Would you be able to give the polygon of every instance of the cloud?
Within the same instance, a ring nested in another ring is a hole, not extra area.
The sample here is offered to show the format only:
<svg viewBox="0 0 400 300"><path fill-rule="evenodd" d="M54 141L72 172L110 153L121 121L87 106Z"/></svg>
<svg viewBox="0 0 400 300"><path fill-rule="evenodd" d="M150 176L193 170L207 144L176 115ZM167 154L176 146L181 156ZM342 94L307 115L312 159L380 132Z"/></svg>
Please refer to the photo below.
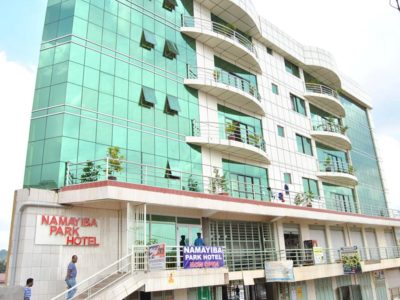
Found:
<svg viewBox="0 0 400 300"><path fill-rule="evenodd" d="M377 135L377 149L381 159L381 165L385 187L387 191L388 200L390 208L395 208L400 210L400 190L398 187L398 170L400 166L400 141L390 136L384 135Z"/></svg>
<svg viewBox="0 0 400 300"><path fill-rule="evenodd" d="M23 65L17 62L9 60L5 52L0 51L0 98L3 104L3 112L0 121L0 134L2 142L0 149L0 157L2 157L2 170L0 173L0 193L2 200L0 212L0 249L8 248L9 227L11 220L11 215L14 192L14 190L22 188L29 128L30 112L31 112L33 95L35 78L35 73L33 67Z"/></svg>

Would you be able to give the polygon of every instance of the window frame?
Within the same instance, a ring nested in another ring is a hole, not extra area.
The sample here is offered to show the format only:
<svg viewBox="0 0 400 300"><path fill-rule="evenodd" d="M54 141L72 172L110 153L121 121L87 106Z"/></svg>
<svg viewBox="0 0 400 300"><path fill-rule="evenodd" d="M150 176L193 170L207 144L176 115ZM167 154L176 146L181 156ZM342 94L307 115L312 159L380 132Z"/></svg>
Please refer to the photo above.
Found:
<svg viewBox="0 0 400 300"><path fill-rule="evenodd" d="M310 138L306 137L296 133L296 141L297 147L298 152L311 156L314 156L314 150L313 152L312 142ZM310 147L310 153L306 152L306 149L304 141L306 141L309 143ZM301 149L299 149L299 138L301 141Z"/></svg>

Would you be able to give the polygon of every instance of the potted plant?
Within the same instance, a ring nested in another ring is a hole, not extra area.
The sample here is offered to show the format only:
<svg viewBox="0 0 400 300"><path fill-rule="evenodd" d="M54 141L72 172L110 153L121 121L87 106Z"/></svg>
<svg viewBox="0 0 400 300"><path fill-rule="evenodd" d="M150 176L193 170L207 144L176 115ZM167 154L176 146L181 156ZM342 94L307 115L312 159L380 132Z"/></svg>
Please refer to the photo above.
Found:
<svg viewBox="0 0 400 300"><path fill-rule="evenodd" d="M225 124L225 131L227 136L229 140L236 140L235 132L238 130L237 126L232 122Z"/></svg>
<svg viewBox="0 0 400 300"><path fill-rule="evenodd" d="M219 81L221 74L221 70L217 69L214 69L213 74L214 79L215 81Z"/></svg>
<svg viewBox="0 0 400 300"><path fill-rule="evenodd" d="M309 191L305 193L304 198L307 207L312 207L312 205L314 198L314 193L310 191Z"/></svg>
<svg viewBox="0 0 400 300"><path fill-rule="evenodd" d="M89 159L86 163L86 164L82 170L83 172L80 177L80 181L81 183L97 181L98 179L99 174L101 170L101 166L98 165L96 166L93 161L89 161Z"/></svg>
<svg viewBox="0 0 400 300"><path fill-rule="evenodd" d="M332 170L332 161L330 156L327 156L325 159L324 164L326 173L327 172L331 172Z"/></svg>
<svg viewBox="0 0 400 300"><path fill-rule="evenodd" d="M335 120L334 118L330 116L331 117L329 117L325 120L327 121L326 126L326 130L331 132L334 131L335 124Z"/></svg>
<svg viewBox="0 0 400 300"><path fill-rule="evenodd" d="M256 86L252 85L250 85L249 88L249 93L254 96L256 96L257 89Z"/></svg>
<svg viewBox="0 0 400 300"><path fill-rule="evenodd" d="M107 149L108 164L108 179L111 180L115 180L118 178L113 174L121 172L123 168L121 164L121 160L123 160L126 158L124 156L120 154L120 148L117 146L112 146Z"/></svg>
<svg viewBox="0 0 400 300"><path fill-rule="evenodd" d="M348 173L352 175L354 175L355 171L355 169L352 165L348 165Z"/></svg>
<svg viewBox="0 0 400 300"><path fill-rule="evenodd" d="M227 188L227 183L226 178L224 173L222 176L219 173L219 169L215 167L214 167L213 171L214 175L214 177L210 178L210 185L209 192L213 194L226 195L228 195Z"/></svg>
<svg viewBox="0 0 400 300"><path fill-rule="evenodd" d="M347 131L349 128L348 126L341 126L340 129L341 134L343 134L344 135Z"/></svg>
<svg viewBox="0 0 400 300"><path fill-rule="evenodd" d="M249 144L254 145L258 147L260 142L261 137L258 134L254 133L252 134L248 134L248 138Z"/></svg>
<svg viewBox="0 0 400 300"><path fill-rule="evenodd" d="M194 179L192 175L190 175L188 179L188 190L191 191L198 192L199 190L198 186L198 182Z"/></svg>
<svg viewBox="0 0 400 300"><path fill-rule="evenodd" d="M301 205L303 203L304 199L304 198L303 194L299 193L297 193L294 199L294 204L297 205Z"/></svg>

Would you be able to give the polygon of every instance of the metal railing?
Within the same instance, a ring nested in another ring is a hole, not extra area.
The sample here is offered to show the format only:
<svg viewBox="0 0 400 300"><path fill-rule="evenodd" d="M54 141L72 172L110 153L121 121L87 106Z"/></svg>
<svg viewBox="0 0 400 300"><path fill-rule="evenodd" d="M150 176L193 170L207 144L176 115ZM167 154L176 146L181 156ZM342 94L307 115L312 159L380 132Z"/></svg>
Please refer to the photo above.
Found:
<svg viewBox="0 0 400 300"><path fill-rule="evenodd" d="M319 161L319 167L320 171L325 172L333 172L350 174L351 175L355 175L355 170L353 166L346 162L342 161L334 161L331 159L327 159L323 161Z"/></svg>
<svg viewBox="0 0 400 300"><path fill-rule="evenodd" d="M132 266L132 254L129 254L97 272L89 277L79 282L73 287L67 290L52 298L51 300L58 300L65 299L68 294L74 290L77 290L73 297L67 299L73 299L80 298L89 299L95 297L99 293L106 289L113 284L125 277L132 274L133 269Z"/></svg>
<svg viewBox="0 0 400 300"><path fill-rule="evenodd" d="M211 170L219 170L220 177L210 176L183 171L171 168L142 164L129 161L106 158L97 160L75 163L67 162L66 167L65 186L111 179L121 182L133 183L172 189L215 194L226 193L233 197L240 198L278 203L290 206L304 206L342 212L355 213L376 216L396 218L400 218L400 211L374 205L363 204L359 208L353 199L349 202L345 202L337 198L323 197L302 192L298 192L281 189L273 189L262 184L249 183L230 179L231 174L217 168L203 165ZM115 167L114 162L118 162L118 166L119 172L115 172Z"/></svg>
<svg viewBox="0 0 400 300"><path fill-rule="evenodd" d="M220 34L236 43L238 43L246 48L257 57L257 53L255 48L251 40L233 29L227 26L220 23L209 20L202 19L189 16L182 16L182 27L189 27L200 28L203 30L207 30L212 31L218 34Z"/></svg>
<svg viewBox="0 0 400 300"><path fill-rule="evenodd" d="M67 290L52 298L51 300L56 300L65 299L66 295L76 288L77 292L71 299L82 298L89 299L94 297L107 288L125 277L139 272L152 271L149 265L149 255L148 246L142 245L134 245L130 254L120 259L80 282L75 286ZM313 249L288 249L284 250L270 249L233 249L224 247L224 264L230 272L239 271L264 269L266 261L292 260L294 267L300 267L316 264ZM358 249L361 261L393 259L400 257L400 246L394 247L360 248ZM183 246L166 246L165 261L165 266L160 270L176 270L183 269ZM322 250L322 257L318 264L326 264L341 263L340 249L328 249L326 248Z"/></svg>
<svg viewBox="0 0 400 300"><path fill-rule="evenodd" d="M346 132L348 128L347 126L342 126L344 125L337 124L328 120L324 120L326 121L312 121L312 127L314 131L324 131L342 134L345 135Z"/></svg>
<svg viewBox="0 0 400 300"><path fill-rule="evenodd" d="M216 67L212 69L201 68L188 65L187 68L187 79L196 79L203 80L206 82L215 82L225 84L231 87L236 88L260 101L261 99L257 86L253 84L249 81L226 71L220 68Z"/></svg>
<svg viewBox="0 0 400 300"><path fill-rule="evenodd" d="M335 98L338 99L338 93L334 90L331 88L324 85L311 83L307 83L305 84L306 88L306 91L309 92L314 93L327 95Z"/></svg>
<svg viewBox="0 0 400 300"><path fill-rule="evenodd" d="M237 141L246 144L251 145L265 151L265 142L262 136L256 133L255 130L247 128L242 128L238 122L238 124L231 122L222 123L210 122L199 122L193 119L192 122L192 130L193 136L205 137L217 139L224 139Z"/></svg>

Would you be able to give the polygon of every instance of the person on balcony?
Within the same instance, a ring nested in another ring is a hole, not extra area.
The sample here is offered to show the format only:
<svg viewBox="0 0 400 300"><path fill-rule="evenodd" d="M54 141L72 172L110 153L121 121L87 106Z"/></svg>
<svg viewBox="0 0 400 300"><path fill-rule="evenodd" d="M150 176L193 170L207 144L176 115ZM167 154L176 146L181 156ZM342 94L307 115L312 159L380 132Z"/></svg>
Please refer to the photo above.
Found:
<svg viewBox="0 0 400 300"><path fill-rule="evenodd" d="M205 246L204 240L201 238L201 234L199 231L197 234L197 238L194 242L194 246Z"/></svg>
<svg viewBox="0 0 400 300"><path fill-rule="evenodd" d="M181 235L181 239L179 244L180 246L180 255L181 267L183 267L183 263L184 261L183 256L184 250L183 252L183 247L186 246L186 239L185 235Z"/></svg>

